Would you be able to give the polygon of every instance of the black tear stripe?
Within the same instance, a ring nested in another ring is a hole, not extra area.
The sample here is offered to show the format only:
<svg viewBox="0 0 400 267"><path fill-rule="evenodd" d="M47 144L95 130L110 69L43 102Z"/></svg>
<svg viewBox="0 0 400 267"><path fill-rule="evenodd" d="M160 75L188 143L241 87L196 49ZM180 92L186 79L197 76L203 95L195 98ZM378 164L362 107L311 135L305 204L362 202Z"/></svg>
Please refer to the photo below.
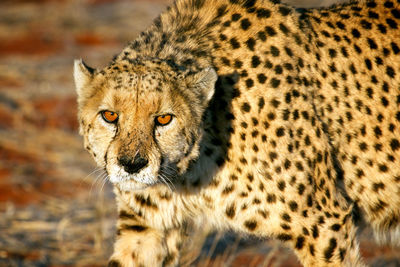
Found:
<svg viewBox="0 0 400 267"><path fill-rule="evenodd" d="M187 151L184 156L184 157L188 157L192 151L195 145L196 141L195 135L191 132L190 134L190 138L188 143L189 147Z"/></svg>
<svg viewBox="0 0 400 267"><path fill-rule="evenodd" d="M104 167L107 173L107 167L106 169L108 158L108 152L111 145L115 140L115 139L117 135L116 133L107 147L106 152L104 156L105 167L104 165Z"/></svg>

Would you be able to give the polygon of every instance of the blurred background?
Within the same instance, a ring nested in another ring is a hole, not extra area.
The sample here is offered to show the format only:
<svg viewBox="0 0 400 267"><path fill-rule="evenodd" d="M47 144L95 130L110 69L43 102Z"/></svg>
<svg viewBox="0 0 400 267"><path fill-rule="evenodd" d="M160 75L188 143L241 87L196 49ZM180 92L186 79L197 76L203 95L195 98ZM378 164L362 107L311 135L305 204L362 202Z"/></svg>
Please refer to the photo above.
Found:
<svg viewBox="0 0 400 267"><path fill-rule="evenodd" d="M76 105L72 74L73 59L82 58L91 66L102 67L157 16L172 0L0 0L0 266L104 266L111 252L114 238L116 215L114 199L111 186L107 183L83 148L81 137L77 134ZM262 241L229 234L212 234L201 248L201 257L192 265L197 267L216 266L300 266L293 254L278 242L272 240ZM361 236L362 254L372 266L400 267L400 250L377 246L368 231L364 231ZM291 0L291 4L303 7L329 5L333 0Z"/></svg>

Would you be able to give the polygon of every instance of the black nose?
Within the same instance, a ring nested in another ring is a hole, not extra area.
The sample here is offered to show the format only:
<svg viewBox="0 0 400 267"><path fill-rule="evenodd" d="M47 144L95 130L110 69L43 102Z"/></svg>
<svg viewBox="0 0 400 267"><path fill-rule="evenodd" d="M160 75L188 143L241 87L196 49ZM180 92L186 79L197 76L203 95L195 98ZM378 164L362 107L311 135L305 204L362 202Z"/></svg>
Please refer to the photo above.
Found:
<svg viewBox="0 0 400 267"><path fill-rule="evenodd" d="M148 164L148 160L147 159L140 156L138 152L133 160L131 156L125 156L125 155L119 158L119 162L124 168L124 170L130 174L138 173L138 172Z"/></svg>

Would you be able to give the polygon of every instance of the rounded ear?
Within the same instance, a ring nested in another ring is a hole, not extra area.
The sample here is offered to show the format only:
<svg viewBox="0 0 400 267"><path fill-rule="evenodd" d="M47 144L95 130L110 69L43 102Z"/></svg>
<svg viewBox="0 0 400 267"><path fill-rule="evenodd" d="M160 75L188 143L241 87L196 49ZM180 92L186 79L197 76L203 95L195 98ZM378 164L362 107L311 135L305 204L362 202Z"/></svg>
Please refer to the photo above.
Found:
<svg viewBox="0 0 400 267"><path fill-rule="evenodd" d="M84 63L82 59L77 59L79 60L74 60L74 77L76 89L78 95L81 95L83 88L89 84L93 78L95 71L96 70L88 66Z"/></svg>
<svg viewBox="0 0 400 267"><path fill-rule="evenodd" d="M200 73L195 74L193 81L193 87L201 97L201 102L205 103L206 104L210 101L213 96L215 89L215 84L218 78L218 76L216 72L212 67L208 67L199 72Z"/></svg>

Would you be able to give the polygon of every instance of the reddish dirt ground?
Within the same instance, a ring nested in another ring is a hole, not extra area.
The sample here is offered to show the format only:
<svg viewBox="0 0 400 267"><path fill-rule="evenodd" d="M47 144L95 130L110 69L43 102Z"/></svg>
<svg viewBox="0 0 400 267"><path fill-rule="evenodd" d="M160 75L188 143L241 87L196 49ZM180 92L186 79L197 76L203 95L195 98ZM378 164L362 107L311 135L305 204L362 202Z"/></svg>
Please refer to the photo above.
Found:
<svg viewBox="0 0 400 267"><path fill-rule="evenodd" d="M82 141L78 134L75 95L72 77L73 59L83 57L88 64L99 67L103 66L158 15L170 1L166 0L61 0L5 0L0 2L0 266L104 266L111 252L114 235L115 205L111 188L82 147ZM285 266L289 267L300 266L293 254L276 241L260 241L249 238L241 239L228 233L218 243L211 237L207 239L202 251L202 255L192 266ZM400 250L376 246L367 230L361 234L363 255L371 266L400 266ZM299 3L304 6L328 4L330 0L320 1L310 1Z"/></svg>

